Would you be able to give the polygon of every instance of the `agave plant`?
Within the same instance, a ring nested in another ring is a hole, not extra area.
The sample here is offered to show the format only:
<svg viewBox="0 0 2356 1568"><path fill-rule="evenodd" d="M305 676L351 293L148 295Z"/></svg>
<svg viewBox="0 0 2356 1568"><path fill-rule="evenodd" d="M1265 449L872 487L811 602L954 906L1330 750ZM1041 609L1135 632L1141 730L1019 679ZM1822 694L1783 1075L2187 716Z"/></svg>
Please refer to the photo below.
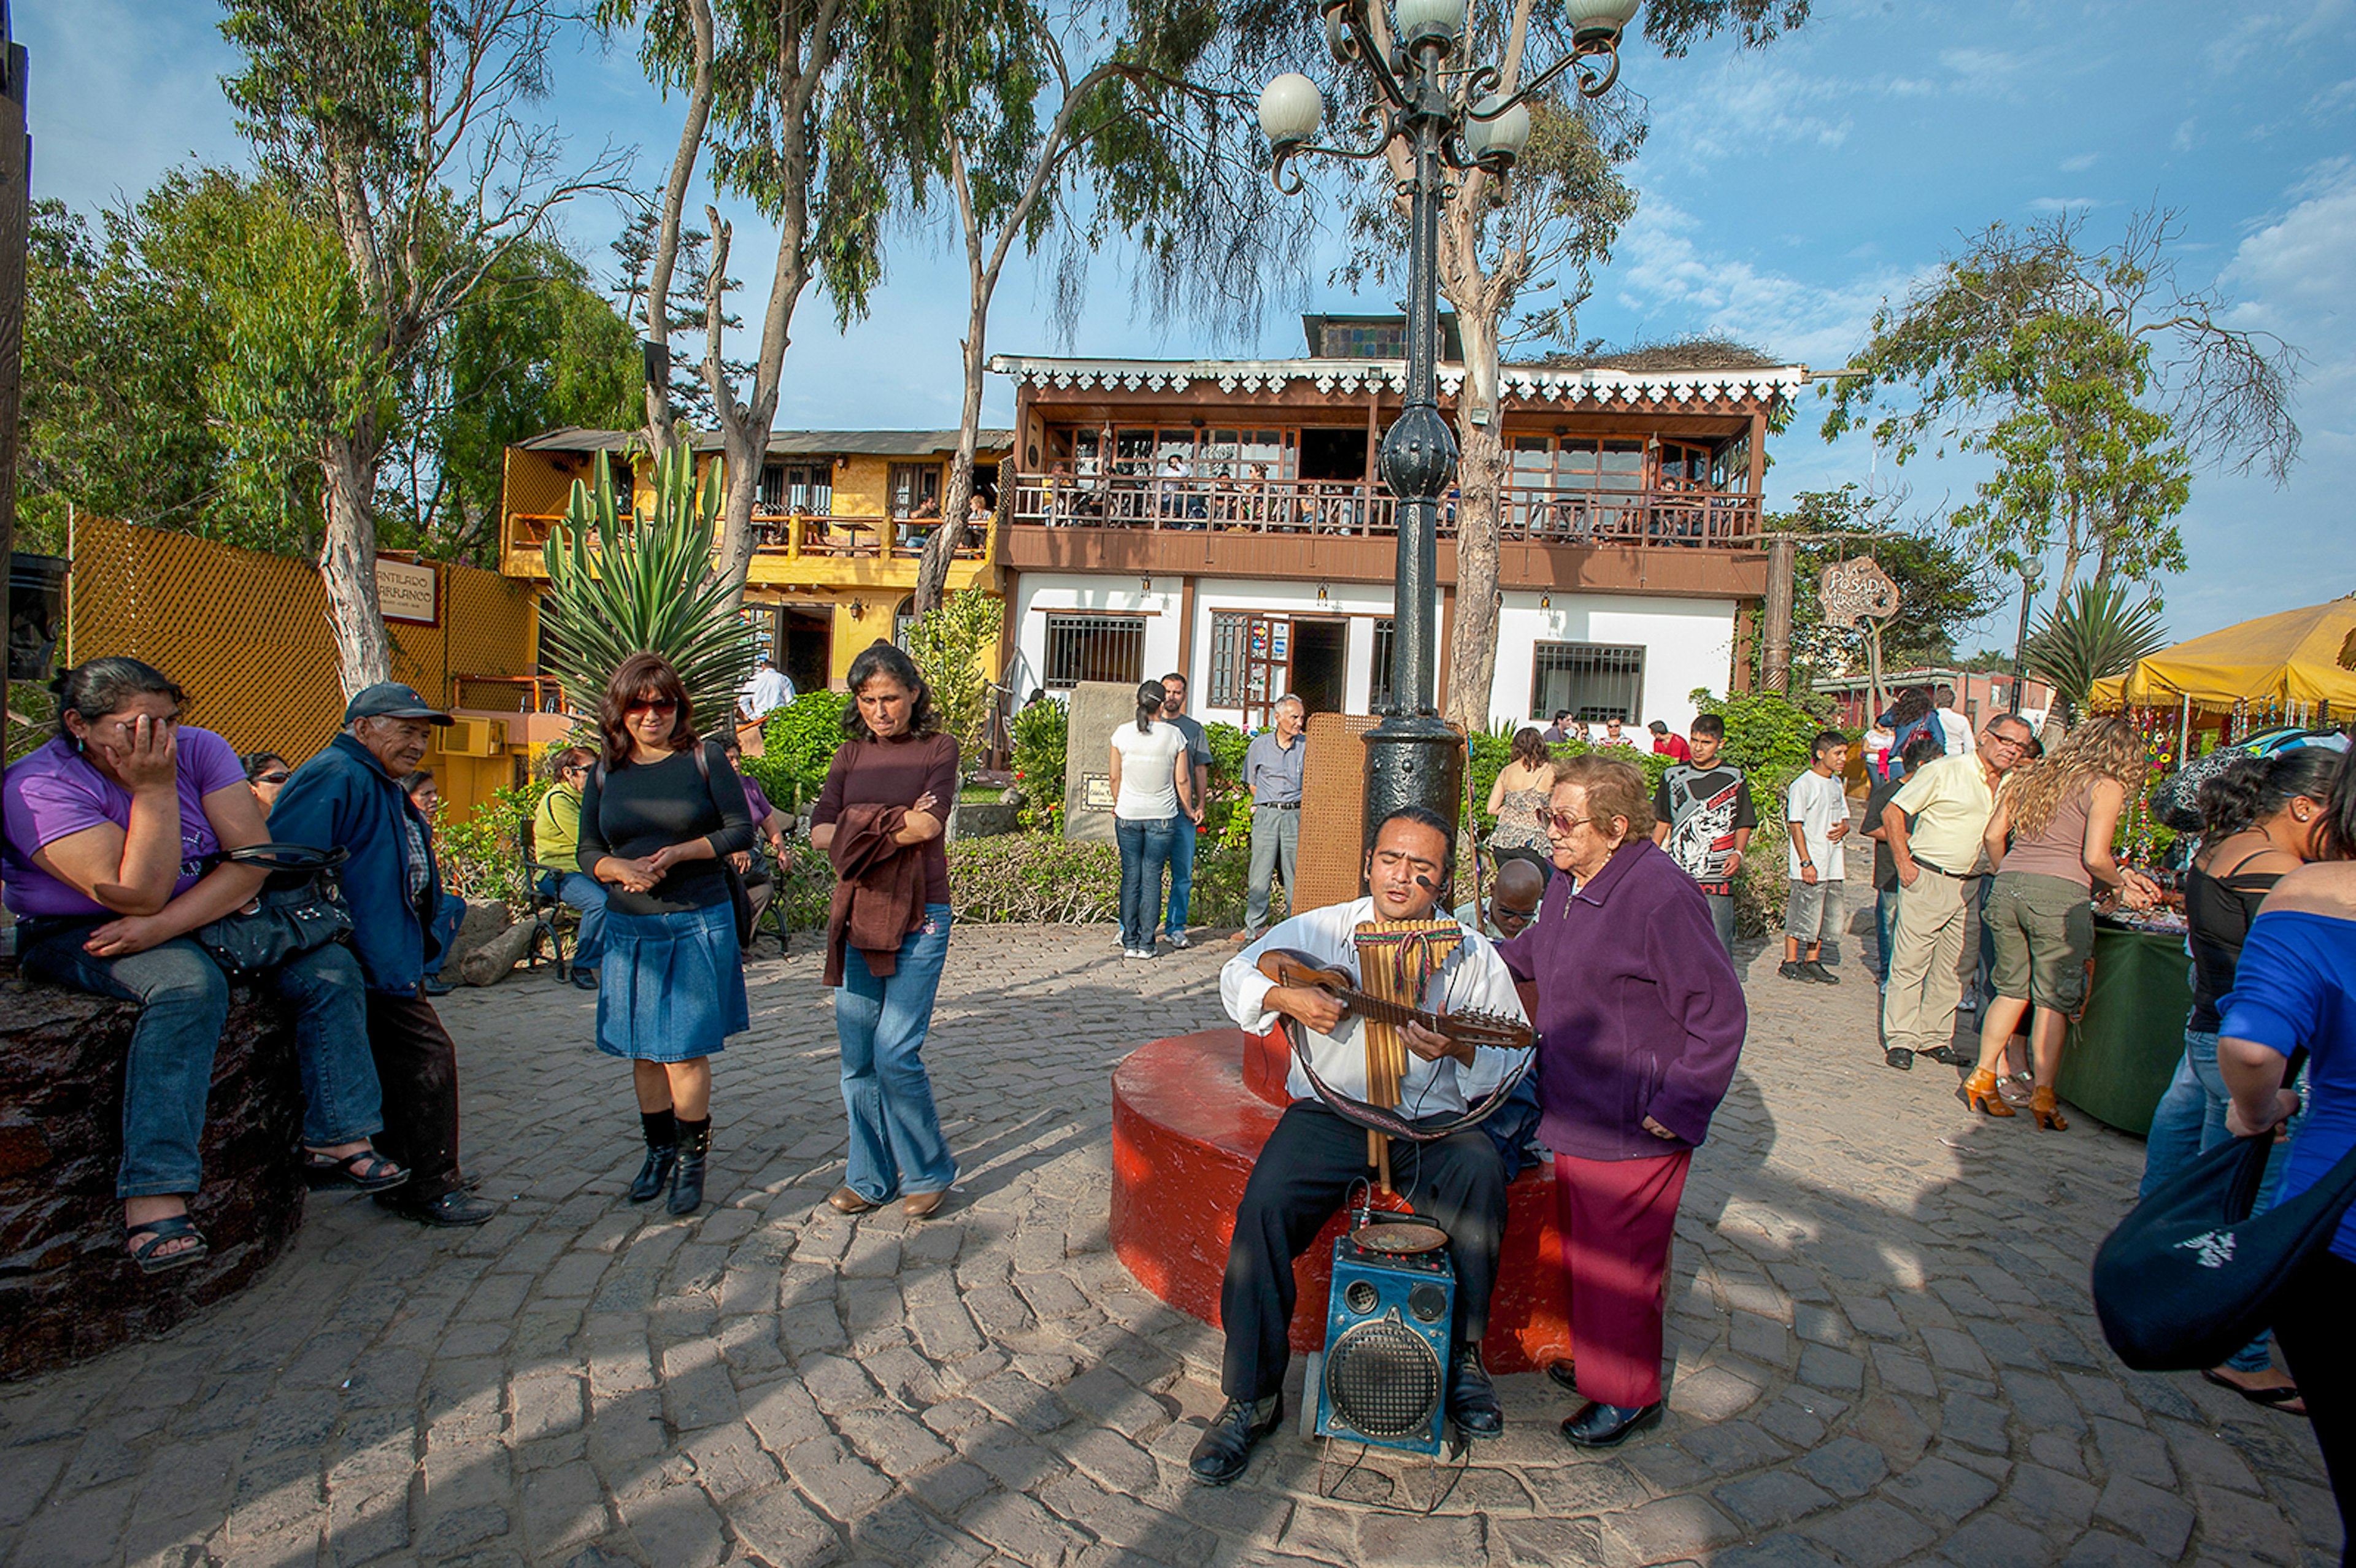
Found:
<svg viewBox="0 0 2356 1568"><path fill-rule="evenodd" d="M750 631L738 615L726 585L711 573L713 526L723 498L720 465L709 464L701 487L695 483L691 455L683 443L658 460L654 504L645 517L622 517L605 453L597 456L594 488L574 480L564 522L552 528L543 553L551 585L541 605L542 664L560 679L572 707L594 713L607 681L625 658L641 649L660 655L679 671L701 726L711 729L733 712L735 694L757 665L757 649Z"/></svg>
<svg viewBox="0 0 2356 1568"><path fill-rule="evenodd" d="M2084 583L2047 609L2031 634L2025 649L2027 668L2053 686L2065 724L2074 725L2096 682L2123 674L2168 643L2158 603L2147 599L2139 605L2130 604L2126 588L2114 584Z"/></svg>

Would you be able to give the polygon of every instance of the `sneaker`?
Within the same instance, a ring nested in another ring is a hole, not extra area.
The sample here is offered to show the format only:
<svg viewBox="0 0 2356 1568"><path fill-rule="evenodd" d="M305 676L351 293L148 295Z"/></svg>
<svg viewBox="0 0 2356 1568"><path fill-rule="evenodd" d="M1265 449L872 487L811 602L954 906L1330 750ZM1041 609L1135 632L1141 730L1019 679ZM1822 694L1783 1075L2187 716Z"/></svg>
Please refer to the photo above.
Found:
<svg viewBox="0 0 2356 1568"><path fill-rule="evenodd" d="M1820 960L1810 960L1799 965L1803 978L1826 985L1839 985L1839 976L1832 972Z"/></svg>
<svg viewBox="0 0 2356 1568"><path fill-rule="evenodd" d="M1787 960L1779 965L1778 975L1788 980L1804 981L1809 978L1800 963Z"/></svg>
<svg viewBox="0 0 2356 1568"><path fill-rule="evenodd" d="M1125 948L1123 955L1127 959L1151 959L1156 956L1152 949Z"/></svg>
<svg viewBox="0 0 2356 1568"><path fill-rule="evenodd" d="M1192 942L1183 931L1177 931L1167 933L1167 940L1173 949L1185 949L1191 947Z"/></svg>
<svg viewBox="0 0 2356 1568"><path fill-rule="evenodd" d="M1979 1009L1980 1000L1976 987L1966 989L1958 999L1957 1008L1958 1012L1976 1012Z"/></svg>
<svg viewBox="0 0 2356 1568"><path fill-rule="evenodd" d="M2032 1097L2032 1079L2030 1074L2023 1072L2001 1077L1997 1085L1997 1095L2004 1103L2018 1108L2027 1108Z"/></svg>

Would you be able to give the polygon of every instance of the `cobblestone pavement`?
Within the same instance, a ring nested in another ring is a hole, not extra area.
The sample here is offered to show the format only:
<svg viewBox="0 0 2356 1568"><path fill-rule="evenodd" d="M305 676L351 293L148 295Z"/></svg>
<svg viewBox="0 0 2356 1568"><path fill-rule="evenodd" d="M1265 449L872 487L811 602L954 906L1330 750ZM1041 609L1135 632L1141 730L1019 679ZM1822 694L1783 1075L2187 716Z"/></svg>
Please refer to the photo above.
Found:
<svg viewBox="0 0 2356 1568"><path fill-rule="evenodd" d="M1183 1462L1215 1403L1216 1335L1137 1290L1107 1246L1108 1072L1132 1042L1213 1023L1225 944L1124 965L1108 930L961 928L955 940L930 1060L965 1177L945 1217L912 1226L894 1208L853 1222L821 1208L844 1153L829 1005L809 953L754 966L755 1031L719 1061L712 1203L683 1221L623 1201L638 1153L626 1072L587 1046L594 998L527 975L443 1004L463 1051L468 1161L508 1210L480 1232L425 1232L348 1198L316 1200L296 1244L257 1286L161 1341L0 1392L0 1555L12 1564L176 1563L924 1564L1715 1563L1724 1564L2316 1563L2335 1560L2340 1530L2309 1433L2193 1380L2126 1374L2102 1349L2085 1296L2085 1261L2133 1189L2141 1147L2080 1116L2064 1135L1967 1117L1941 1068L1895 1073L1880 1065L1856 937L1837 990L1778 980L1772 951L1750 957L1751 1044L1687 1192L1673 1283L1671 1417L1612 1456L1570 1451L1554 1430L1569 1402L1539 1375L1500 1380L1510 1422L1430 1518L1365 1507L1371 1475L1322 1501L1319 1453L1288 1432L1267 1443L1237 1487L1207 1492L1186 1480Z"/></svg>

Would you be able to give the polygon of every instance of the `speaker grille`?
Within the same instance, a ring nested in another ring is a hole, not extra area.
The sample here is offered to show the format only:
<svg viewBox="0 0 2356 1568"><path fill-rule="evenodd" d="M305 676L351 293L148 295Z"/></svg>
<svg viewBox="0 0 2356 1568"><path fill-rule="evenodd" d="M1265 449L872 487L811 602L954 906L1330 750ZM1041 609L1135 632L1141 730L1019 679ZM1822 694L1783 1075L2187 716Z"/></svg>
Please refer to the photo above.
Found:
<svg viewBox="0 0 2356 1568"><path fill-rule="evenodd" d="M1324 1365L1325 1389L1333 1409L1346 1425L1370 1437L1395 1439L1415 1435L1430 1426L1442 1393L1442 1369L1430 1344L1393 1317L1354 1325L1329 1347Z"/></svg>

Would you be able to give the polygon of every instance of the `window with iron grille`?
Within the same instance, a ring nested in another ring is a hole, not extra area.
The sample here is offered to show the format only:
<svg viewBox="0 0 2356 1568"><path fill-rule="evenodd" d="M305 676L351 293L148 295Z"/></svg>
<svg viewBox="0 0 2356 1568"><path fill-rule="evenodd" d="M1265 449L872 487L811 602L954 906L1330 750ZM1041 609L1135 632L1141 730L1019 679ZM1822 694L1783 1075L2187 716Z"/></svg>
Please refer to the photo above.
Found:
<svg viewBox="0 0 2356 1568"><path fill-rule="evenodd" d="M1369 704L1371 711L1377 714L1383 713L1392 701L1392 684L1391 676L1394 646L1395 619L1385 617L1374 621L1372 653L1372 672Z"/></svg>
<svg viewBox="0 0 2356 1568"><path fill-rule="evenodd" d="M1537 643L1534 649L1534 671L1529 713L1533 720L1548 719L1555 711L1567 709L1579 720L1596 721L1616 717L1628 723L1636 722L1642 698L1644 652L1644 647L1568 643Z"/></svg>
<svg viewBox="0 0 2356 1568"><path fill-rule="evenodd" d="M1212 615L1207 692L1203 706L1216 708L1238 708L1244 706L1243 677L1248 615L1241 613L1215 613Z"/></svg>
<svg viewBox="0 0 2356 1568"><path fill-rule="evenodd" d="M1045 687L1050 689L1068 689L1082 682L1116 682L1134 686L1143 681L1144 618L1134 615L1049 614L1046 619Z"/></svg>

